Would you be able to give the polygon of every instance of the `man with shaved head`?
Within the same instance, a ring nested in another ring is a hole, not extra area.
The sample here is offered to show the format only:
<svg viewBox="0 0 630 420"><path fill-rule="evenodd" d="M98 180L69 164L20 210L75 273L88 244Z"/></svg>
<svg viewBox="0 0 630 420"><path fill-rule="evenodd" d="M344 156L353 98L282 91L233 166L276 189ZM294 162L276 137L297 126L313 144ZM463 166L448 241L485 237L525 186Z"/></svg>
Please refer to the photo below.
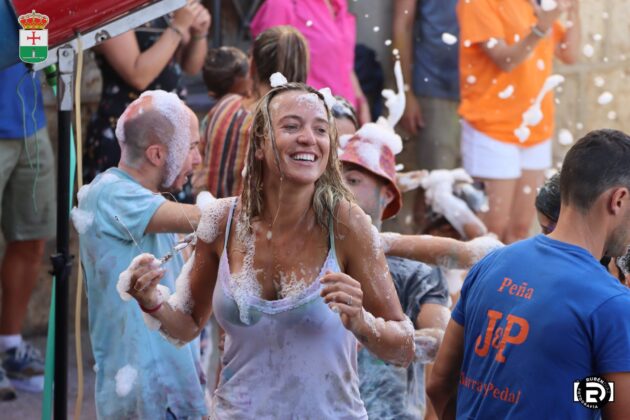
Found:
<svg viewBox="0 0 630 420"><path fill-rule="evenodd" d="M144 252L160 256L167 254L176 244L176 233L192 232L201 215L197 207L167 201L160 193L180 190L200 160L197 145L199 141L198 122L193 112L174 94L161 91L149 91L144 93L127 108L118 121L116 133L121 149L121 157L118 167L108 169L79 191L79 208L72 211L73 222L80 235L80 251L87 287L90 334L95 361L97 414L100 419L116 419L137 418L146 419L199 417L206 414L201 381L198 369L199 350L197 342L178 347L166 341L157 331L145 328L143 311L150 312L150 308L142 308L132 302L122 301L116 287L119 276L136 256ZM167 273L178 273L183 265L182 256L176 255L163 264L175 265L167 270L162 283L174 291L174 278Z"/></svg>

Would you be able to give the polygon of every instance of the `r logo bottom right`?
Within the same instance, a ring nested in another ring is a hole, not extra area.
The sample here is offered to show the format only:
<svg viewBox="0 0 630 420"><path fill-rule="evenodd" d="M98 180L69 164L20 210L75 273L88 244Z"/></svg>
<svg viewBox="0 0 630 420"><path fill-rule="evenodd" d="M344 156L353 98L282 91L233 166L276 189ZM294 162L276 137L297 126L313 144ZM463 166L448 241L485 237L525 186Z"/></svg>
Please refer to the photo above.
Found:
<svg viewBox="0 0 630 420"><path fill-rule="evenodd" d="M586 407L592 409L599 409L609 402L614 401L614 383L605 381L604 379L598 376L591 376L584 379L574 382L574 391L573 396L574 402L579 402Z"/></svg>

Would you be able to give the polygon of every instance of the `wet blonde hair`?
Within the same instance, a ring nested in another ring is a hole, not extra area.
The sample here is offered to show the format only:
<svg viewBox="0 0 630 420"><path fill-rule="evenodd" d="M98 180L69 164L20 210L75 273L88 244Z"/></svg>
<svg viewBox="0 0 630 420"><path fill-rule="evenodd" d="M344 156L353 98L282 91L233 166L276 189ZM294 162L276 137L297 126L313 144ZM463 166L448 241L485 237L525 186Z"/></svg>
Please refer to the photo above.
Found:
<svg viewBox="0 0 630 420"><path fill-rule="evenodd" d="M282 178L282 171L270 114L269 106L273 98L283 93L291 91L300 91L310 94L315 94L321 101L325 108L330 129L330 150L325 171L315 183L315 191L313 196L312 205L318 224L327 231L337 205L341 200L352 201L351 194L344 184L341 173L341 167L337 152L338 142L338 137L331 111L326 104L323 95L311 87L302 83L288 83L271 90L261 99L256 108L249 140L249 148L246 161L247 169L243 190L240 197L242 208L239 217L239 222L246 232L252 232L251 219L262 215L263 205L263 176L264 160L256 159L255 155L257 151L262 149L265 141L271 140L276 164Z"/></svg>

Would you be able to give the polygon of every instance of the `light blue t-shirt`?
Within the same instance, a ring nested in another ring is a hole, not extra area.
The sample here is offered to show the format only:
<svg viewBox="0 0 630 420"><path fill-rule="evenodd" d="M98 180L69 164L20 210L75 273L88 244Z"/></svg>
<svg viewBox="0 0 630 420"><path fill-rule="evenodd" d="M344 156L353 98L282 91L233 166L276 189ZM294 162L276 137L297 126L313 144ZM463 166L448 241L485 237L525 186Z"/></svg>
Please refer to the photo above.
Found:
<svg viewBox="0 0 630 420"><path fill-rule="evenodd" d="M116 419L130 418L149 419L162 419L169 408L178 418L203 416L206 412L198 370L199 350L197 341L179 348L166 341L158 332L149 330L143 320L140 308L135 301L122 301L116 289L119 274L127 268L134 257L141 253L129 235L134 237L142 251L161 257L177 242L174 234L144 234L145 230L154 213L165 200L160 194L154 194L118 168L111 168L97 177L80 195L79 207L87 228L80 236L80 250L85 277L88 299L89 327L96 368L96 405L99 418ZM175 278L184 263L179 255L167 263L167 272L161 283L174 291ZM137 377L130 388L120 381L117 388L116 374L125 366L132 367L122 371L118 378L134 376L122 374L137 371ZM116 215L122 223L115 221Z"/></svg>
<svg viewBox="0 0 630 420"><path fill-rule="evenodd" d="M473 267L463 285L461 297L452 314L453 320L464 327L464 356L460 374L457 401L457 418L523 418L584 419L597 418L600 412L587 408L573 399L574 381L595 375L630 371L630 291L607 272L599 262L583 248L539 235L493 252Z"/></svg>

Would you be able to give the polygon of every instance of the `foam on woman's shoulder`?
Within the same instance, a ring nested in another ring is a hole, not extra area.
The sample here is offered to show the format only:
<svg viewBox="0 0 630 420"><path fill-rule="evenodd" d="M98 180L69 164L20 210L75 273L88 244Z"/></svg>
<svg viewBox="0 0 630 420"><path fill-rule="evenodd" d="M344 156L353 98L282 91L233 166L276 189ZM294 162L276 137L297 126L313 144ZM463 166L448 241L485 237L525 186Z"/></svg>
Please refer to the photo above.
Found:
<svg viewBox="0 0 630 420"><path fill-rule="evenodd" d="M229 197L215 200L204 205L202 209L201 219L197 231L197 237L207 243L212 243L220 234L222 222L229 211L230 207L234 204L235 197Z"/></svg>

